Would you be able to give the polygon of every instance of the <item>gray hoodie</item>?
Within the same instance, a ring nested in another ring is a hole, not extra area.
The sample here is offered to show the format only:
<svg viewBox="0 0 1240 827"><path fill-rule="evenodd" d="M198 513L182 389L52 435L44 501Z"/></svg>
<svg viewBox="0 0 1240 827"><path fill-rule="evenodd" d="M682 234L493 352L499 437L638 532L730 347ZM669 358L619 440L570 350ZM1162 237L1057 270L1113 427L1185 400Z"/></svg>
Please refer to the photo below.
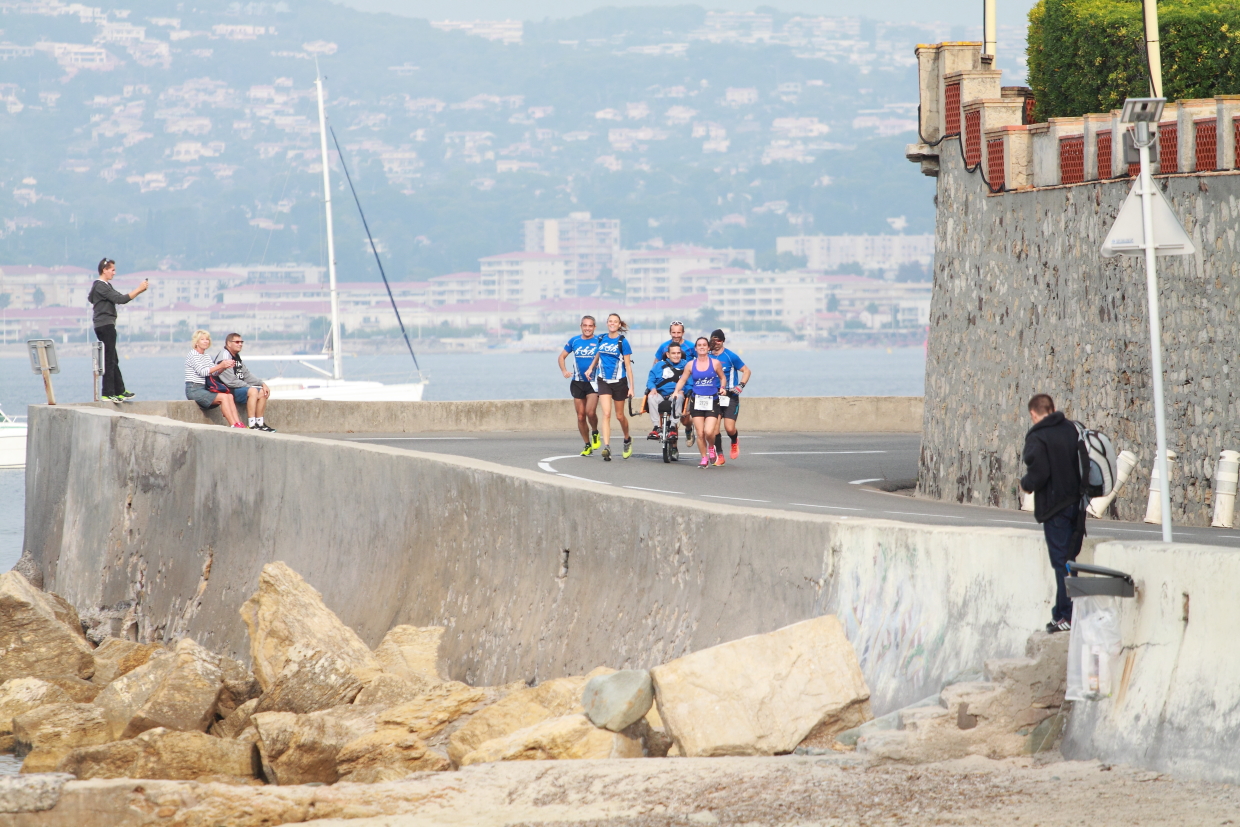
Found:
<svg viewBox="0 0 1240 827"><path fill-rule="evenodd" d="M233 359L236 363L233 367L225 369L218 374L219 379L228 387L234 389L240 389L250 387L261 387L263 383L248 370L244 364L240 355L234 356L224 347L214 358L214 363L218 364L225 359Z"/></svg>
<svg viewBox="0 0 1240 827"><path fill-rule="evenodd" d="M100 278L95 280L88 295L88 301L94 306L93 319L93 326L97 328L109 325L115 325L117 320L116 305L129 303L132 299L128 294L119 292L106 281Z"/></svg>

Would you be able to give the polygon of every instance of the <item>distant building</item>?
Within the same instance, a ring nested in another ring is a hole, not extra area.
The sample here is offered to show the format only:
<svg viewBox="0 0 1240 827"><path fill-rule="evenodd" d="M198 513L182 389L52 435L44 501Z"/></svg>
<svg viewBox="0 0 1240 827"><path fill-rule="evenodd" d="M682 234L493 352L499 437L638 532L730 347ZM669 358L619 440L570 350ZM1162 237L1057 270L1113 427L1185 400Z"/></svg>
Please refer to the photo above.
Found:
<svg viewBox="0 0 1240 827"><path fill-rule="evenodd" d="M434 277L429 280L429 287L427 295L427 304L437 307L447 305L474 302L480 297L481 273L462 272L445 275Z"/></svg>
<svg viewBox="0 0 1240 827"><path fill-rule="evenodd" d="M548 299L575 296L575 279L568 274L570 260L568 256L539 252L514 252L480 259L481 276L478 300L483 301L492 300L521 305Z"/></svg>
<svg viewBox="0 0 1240 827"><path fill-rule="evenodd" d="M807 258L807 268L817 270L834 271L844 264L857 263L866 269L892 270L905 263L915 262L925 266L931 263L934 253L934 234L917 235L859 235L778 237L776 245L776 253L789 253Z"/></svg>
<svg viewBox="0 0 1240 827"><path fill-rule="evenodd" d="M592 219L590 212L575 212L563 219L533 219L524 222L524 251L554 254L568 257L568 277L578 281L596 281L605 269L617 270L620 251L620 222L615 219Z"/></svg>
<svg viewBox="0 0 1240 827"><path fill-rule="evenodd" d="M620 264L616 274L625 284L626 301L633 302L639 301L673 299L704 292L699 278L684 276L689 272L724 268L736 260L754 266L754 251L749 249L721 249L690 246L676 246L648 250L625 250L620 252Z"/></svg>

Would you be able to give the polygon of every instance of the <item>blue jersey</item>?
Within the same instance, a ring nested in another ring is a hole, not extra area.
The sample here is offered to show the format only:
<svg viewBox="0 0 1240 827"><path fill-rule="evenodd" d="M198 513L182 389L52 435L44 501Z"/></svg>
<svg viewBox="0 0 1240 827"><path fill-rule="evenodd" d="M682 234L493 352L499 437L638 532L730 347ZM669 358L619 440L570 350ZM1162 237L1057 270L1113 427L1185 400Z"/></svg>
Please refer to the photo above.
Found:
<svg viewBox="0 0 1240 827"><path fill-rule="evenodd" d="M667 349L674 343L674 340L670 339L663 343L656 349L654 358L656 363L665 358ZM680 343L684 359L691 359L695 353L693 344L687 340Z"/></svg>
<svg viewBox="0 0 1240 827"><path fill-rule="evenodd" d="M712 357L720 362L722 366L726 383L728 388L735 387L740 380L740 369L745 367L745 364L739 356L725 347L720 354L712 354Z"/></svg>
<svg viewBox="0 0 1240 827"><path fill-rule="evenodd" d="M683 359L679 362L674 363L665 358L654 364L649 373L647 383L647 390L654 389L661 395L667 397L673 393L683 371L688 365L688 361Z"/></svg>
<svg viewBox="0 0 1240 827"><path fill-rule="evenodd" d="M564 347L564 351L573 355L573 380L585 381L585 373L594 359L598 348L599 340L598 336L586 338L579 335L571 338Z"/></svg>
<svg viewBox="0 0 1240 827"><path fill-rule="evenodd" d="M626 377L623 356L632 354L632 349L624 335L613 338L605 335L598 337L597 353L600 363L597 377L608 382L617 382Z"/></svg>

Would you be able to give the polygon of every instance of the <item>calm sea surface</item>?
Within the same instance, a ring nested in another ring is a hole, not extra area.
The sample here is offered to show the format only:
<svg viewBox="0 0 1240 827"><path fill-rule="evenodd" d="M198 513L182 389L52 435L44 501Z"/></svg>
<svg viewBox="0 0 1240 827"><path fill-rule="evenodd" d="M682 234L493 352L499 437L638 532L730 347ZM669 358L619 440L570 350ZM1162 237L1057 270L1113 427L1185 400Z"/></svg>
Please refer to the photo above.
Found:
<svg viewBox="0 0 1240 827"><path fill-rule="evenodd" d="M738 349L754 373L745 395L766 396L922 395L924 382L924 349L918 348L811 350ZM556 368L557 353L489 351L481 353L419 355L428 382L426 400L493 400L567 397L567 384ZM121 368L128 388L144 400L184 398L183 357L162 356L123 358ZM7 571L21 554L24 514L24 471L0 471L0 571ZM41 378L31 372L27 358L0 358L0 407L11 416L26 414L26 405L45 402ZM395 383L412 379L410 359L396 355L351 356L344 361L346 377ZM59 403L90 401L92 378L89 357L60 358L61 373L53 377ZM654 353L637 349L634 364L648 367ZM254 363L257 374L269 376L277 369L275 363ZM289 373L302 371L296 366Z"/></svg>

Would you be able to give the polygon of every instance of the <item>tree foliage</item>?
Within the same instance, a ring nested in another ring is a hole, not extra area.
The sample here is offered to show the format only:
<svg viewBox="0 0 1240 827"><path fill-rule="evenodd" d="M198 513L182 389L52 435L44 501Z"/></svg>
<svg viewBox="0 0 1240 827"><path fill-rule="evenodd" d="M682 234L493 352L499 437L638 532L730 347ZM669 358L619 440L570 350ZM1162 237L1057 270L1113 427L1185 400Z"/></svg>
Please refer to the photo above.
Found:
<svg viewBox="0 0 1240 827"><path fill-rule="evenodd" d="M1036 99L1035 117L1041 122L1050 117L1070 117L1119 108L1126 97L1144 97L1150 95L1141 0L1040 0L1030 11L1027 49L1029 82ZM1200 98L1240 93L1240 2L1211 2L1204 0L1161 0L1158 4L1160 46L1164 96L1170 100Z"/></svg>

